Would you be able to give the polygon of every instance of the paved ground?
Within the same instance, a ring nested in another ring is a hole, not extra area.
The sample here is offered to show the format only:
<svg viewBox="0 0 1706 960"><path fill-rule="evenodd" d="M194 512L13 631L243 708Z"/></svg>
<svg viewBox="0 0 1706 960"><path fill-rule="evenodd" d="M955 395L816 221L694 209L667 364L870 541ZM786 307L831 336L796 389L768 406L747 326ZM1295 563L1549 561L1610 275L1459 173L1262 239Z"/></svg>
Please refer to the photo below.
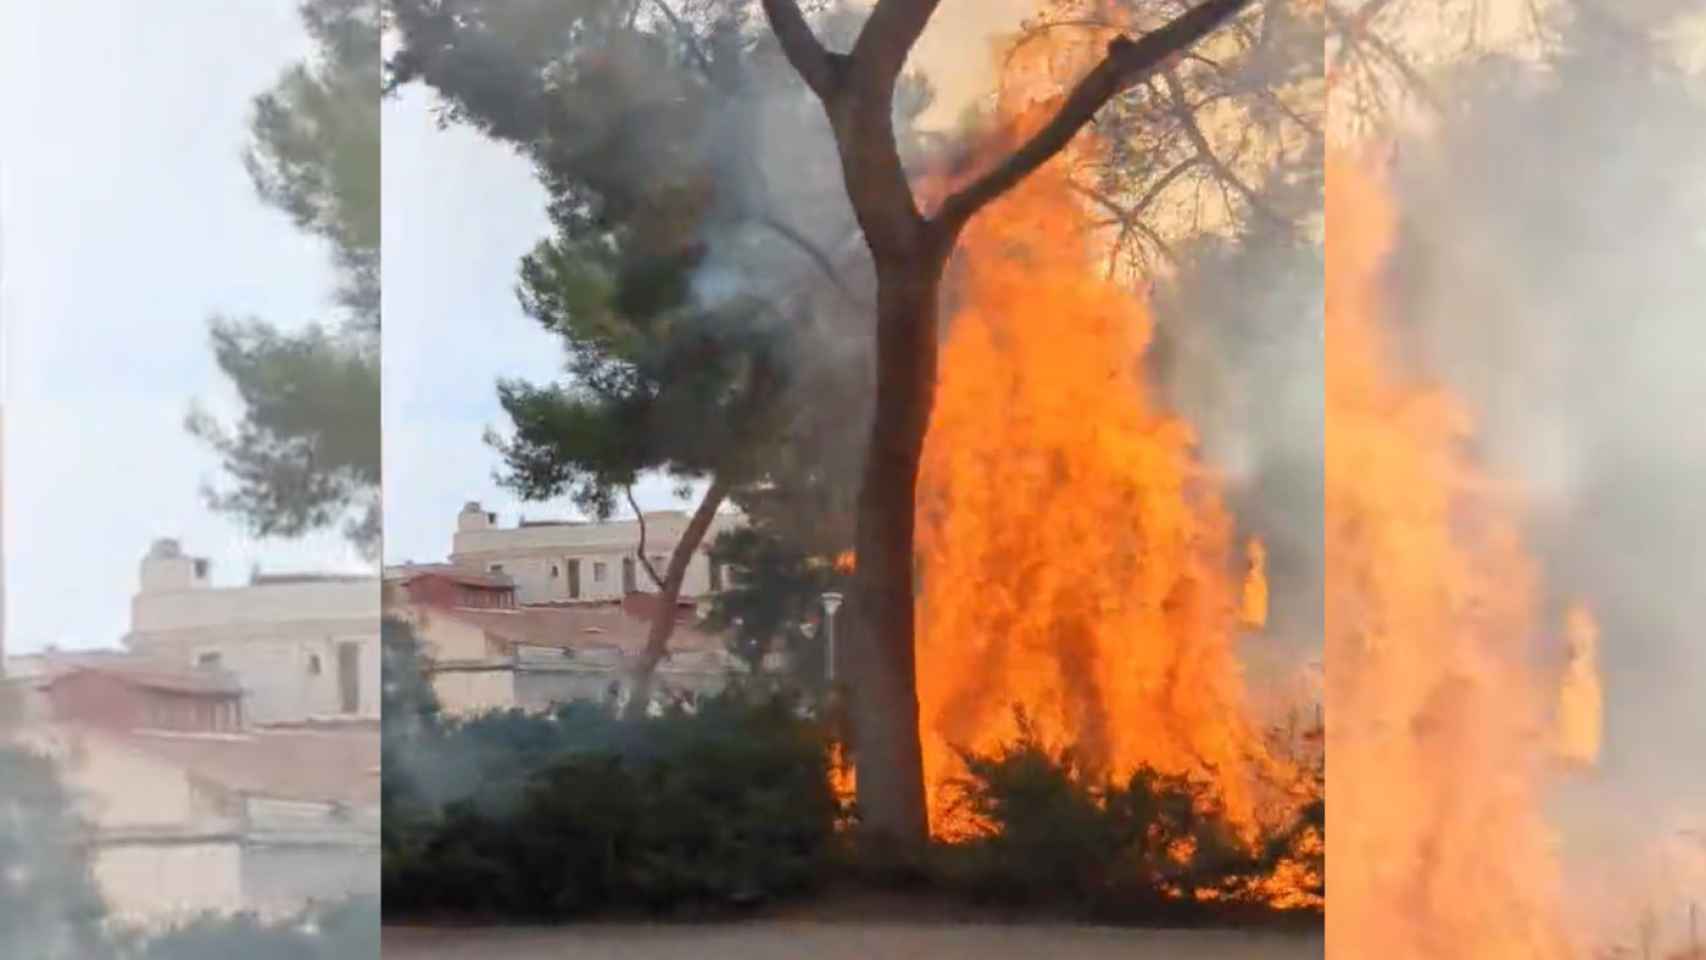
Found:
<svg viewBox="0 0 1706 960"><path fill-rule="evenodd" d="M759 921L726 925L590 925L561 928L444 929L386 928L383 946L385 957L411 960L647 960L654 958L692 958L699 960L1017 960L1024 958L1200 960L1317 960L1324 955L1320 936L1186 931L1156 931L1076 927L925 924L871 924Z"/></svg>

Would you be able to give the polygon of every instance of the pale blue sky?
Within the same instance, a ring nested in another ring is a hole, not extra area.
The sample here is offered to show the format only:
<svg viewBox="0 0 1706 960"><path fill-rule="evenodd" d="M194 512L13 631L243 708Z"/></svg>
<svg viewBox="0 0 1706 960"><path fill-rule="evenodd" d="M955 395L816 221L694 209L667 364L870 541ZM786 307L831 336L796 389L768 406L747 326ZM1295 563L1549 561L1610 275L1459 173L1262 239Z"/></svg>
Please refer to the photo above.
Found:
<svg viewBox="0 0 1706 960"><path fill-rule="evenodd" d="M269 568L350 568L359 561L336 536L292 544L253 542L236 524L205 511L198 486L217 477L217 463L181 426L192 398L229 411L234 401L209 355L206 324L213 313L250 314L288 325L332 317L328 296L333 280L324 248L256 198L240 161L251 98L309 48L293 4L284 0L178 0L161 6L111 0L0 3L0 219L5 257L0 316L5 328L7 639L14 652L52 643L82 646L114 644L126 628L138 561L154 537L179 536L191 552L212 556L216 580L239 583L257 561Z"/></svg>
<svg viewBox="0 0 1706 960"><path fill-rule="evenodd" d="M522 513L538 518L570 515L568 502L523 504L492 481L498 458L482 440L486 426L504 428L506 419L496 400L495 381L501 376L546 381L562 374L561 345L520 310L513 292L519 258L548 233L544 196L526 160L464 127L439 128L432 115L432 96L422 86L404 88L384 109L384 430L386 557L390 562L440 560L448 551L456 513L467 499L480 500L510 524ZM663 481L644 483L636 496L647 509L676 504Z"/></svg>
<svg viewBox="0 0 1706 960"><path fill-rule="evenodd" d="M269 569L360 569L360 559L336 535L257 543L237 523L206 511L198 488L219 478L217 461L181 428L192 399L230 413L236 402L210 358L206 325L213 314L253 315L286 326L336 319L328 295L334 281L324 246L257 199L240 161L252 98L310 49L290 0L181 0L149 11L123 0L62 0L0 4L0 240L5 245L0 312L5 331L7 636L10 651L114 644L125 631L138 561L154 537L178 536L189 551L213 557L216 582L241 583L255 563ZM491 481L496 459L481 438L487 425L502 425L493 387L497 376L553 377L561 368L558 346L519 311L512 291L517 260L545 231L542 194L523 160L465 129L437 130L426 92L416 87L385 106L385 429L387 558L442 559L457 508L477 498L506 515L564 515L567 504L520 505ZM640 499L649 508L671 504L666 483L644 484Z"/></svg>

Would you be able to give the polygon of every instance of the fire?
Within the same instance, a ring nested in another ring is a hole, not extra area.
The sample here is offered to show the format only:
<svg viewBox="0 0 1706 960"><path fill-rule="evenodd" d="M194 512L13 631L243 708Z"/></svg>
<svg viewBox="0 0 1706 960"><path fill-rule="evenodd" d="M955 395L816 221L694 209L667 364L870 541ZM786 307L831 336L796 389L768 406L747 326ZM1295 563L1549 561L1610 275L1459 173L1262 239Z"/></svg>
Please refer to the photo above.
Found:
<svg viewBox="0 0 1706 960"><path fill-rule="evenodd" d="M1245 692L1237 650L1241 621L1265 591L1259 545L1250 550L1252 590L1246 591L1232 518L1211 475L1199 461L1190 425L1158 409L1139 368L1153 326L1144 300L1096 274L1089 225L1059 170L1046 170L979 217L962 241L937 401L925 452L919 504L922 577L918 663L922 733L934 831L952 832L942 786L961 771L955 747L986 751L1018 734L1012 708L1020 704L1043 739L1075 745L1085 765L1119 777L1141 765L1213 779L1232 818L1247 827L1259 822L1258 773L1268 753L1246 716Z"/></svg>
<svg viewBox="0 0 1706 960"><path fill-rule="evenodd" d="M1386 331L1381 273L1394 240L1396 215L1380 184L1358 161L1336 156L1328 164L1326 351L1327 741L1332 850L1327 866L1334 899L1327 918L1329 949L1336 955L1411 960L1434 958L1553 960L1574 957L1559 906L1560 866L1540 807L1554 740L1552 694L1535 650L1541 577L1520 533L1521 504L1483 472L1465 450L1475 431L1469 410L1450 392L1418 383L1397 365ZM1581 612L1569 619L1572 641L1586 652L1563 714L1591 713L1594 721L1568 721L1573 752L1586 755L1597 750L1598 683L1579 679L1592 671L1591 619Z"/></svg>
<svg viewBox="0 0 1706 960"><path fill-rule="evenodd" d="M856 568L855 552L851 550L846 550L838 554L834 561L834 569L838 572L844 574L852 574Z"/></svg>
<svg viewBox="0 0 1706 960"><path fill-rule="evenodd" d="M1247 554L1249 569L1244 583L1241 620L1244 627L1258 630L1266 624L1268 608L1268 589L1266 577L1266 550L1260 540L1252 538L1247 545Z"/></svg>
<svg viewBox="0 0 1706 960"><path fill-rule="evenodd" d="M1558 708L1560 752L1565 760L1582 765L1591 765L1598 760L1602 731L1603 698L1597 664L1598 626L1589 610L1577 605L1567 613L1565 634L1569 652Z"/></svg>

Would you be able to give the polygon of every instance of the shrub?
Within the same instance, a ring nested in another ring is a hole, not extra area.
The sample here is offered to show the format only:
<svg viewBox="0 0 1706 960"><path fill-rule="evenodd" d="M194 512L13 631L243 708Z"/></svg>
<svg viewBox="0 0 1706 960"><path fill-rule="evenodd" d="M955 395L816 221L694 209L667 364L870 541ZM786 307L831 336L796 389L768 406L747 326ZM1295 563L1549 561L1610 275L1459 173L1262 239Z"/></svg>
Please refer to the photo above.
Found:
<svg viewBox="0 0 1706 960"><path fill-rule="evenodd" d="M417 743L407 762L418 797L393 808L408 811L408 823L388 824L384 855L385 905L392 914L439 912L559 919L626 905L660 909L689 904L746 904L803 891L819 878L839 811L828 781L827 741L789 698L730 692L648 718L624 721L603 705L572 704L546 716L506 711L446 724Z"/></svg>
<svg viewBox="0 0 1706 960"><path fill-rule="evenodd" d="M1208 784L1142 767L1120 783L1101 780L1083 768L1069 749L1051 749L1038 738L1022 711L1017 711L1020 733L1016 740L988 754L962 752L967 774L954 783L956 815L970 826L970 837L940 850L943 878L980 899L1011 905L1057 905L1081 908L1100 918L1184 920L1251 904L1250 884L1272 871L1279 860L1291 854L1299 824L1247 842L1229 820Z"/></svg>

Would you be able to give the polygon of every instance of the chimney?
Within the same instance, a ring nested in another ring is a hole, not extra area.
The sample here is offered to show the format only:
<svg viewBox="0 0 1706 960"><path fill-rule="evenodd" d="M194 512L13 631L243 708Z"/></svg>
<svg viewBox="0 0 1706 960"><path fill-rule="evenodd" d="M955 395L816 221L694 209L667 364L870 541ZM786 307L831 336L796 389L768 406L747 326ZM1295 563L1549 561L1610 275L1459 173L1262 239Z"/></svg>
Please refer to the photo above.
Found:
<svg viewBox="0 0 1706 960"><path fill-rule="evenodd" d="M140 564L140 593L172 592L205 588L210 585L210 561L205 558L190 556L184 553L178 539L162 538L154 542Z"/></svg>
<svg viewBox="0 0 1706 960"><path fill-rule="evenodd" d="M458 516L458 531L463 532L489 529L496 526L496 514L484 511L482 505L477 501L468 501L463 507Z"/></svg>

